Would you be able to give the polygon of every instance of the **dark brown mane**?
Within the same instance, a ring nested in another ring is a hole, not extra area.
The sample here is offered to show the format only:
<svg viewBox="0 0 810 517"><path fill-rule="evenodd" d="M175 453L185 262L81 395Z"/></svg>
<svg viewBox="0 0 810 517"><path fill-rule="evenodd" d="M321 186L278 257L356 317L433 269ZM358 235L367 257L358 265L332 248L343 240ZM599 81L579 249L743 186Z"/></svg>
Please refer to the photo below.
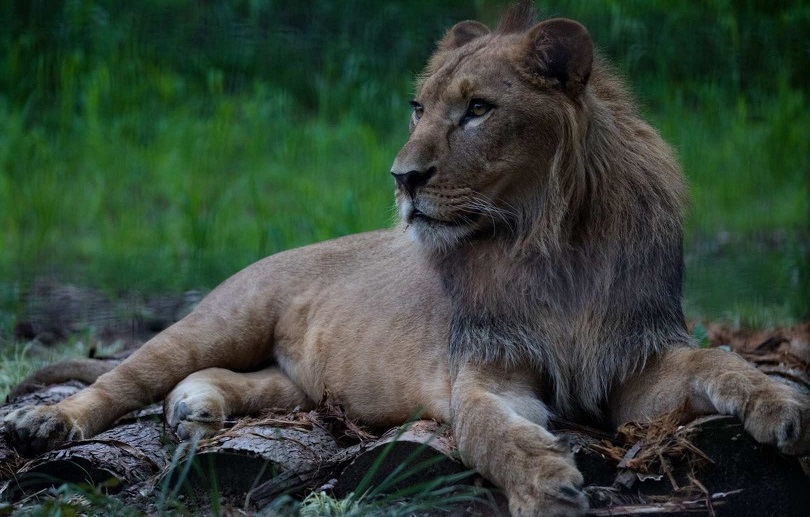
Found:
<svg viewBox="0 0 810 517"><path fill-rule="evenodd" d="M528 30L538 22L538 16L534 4L531 0L524 0L510 6L501 18L496 32L502 34L522 33Z"/></svg>

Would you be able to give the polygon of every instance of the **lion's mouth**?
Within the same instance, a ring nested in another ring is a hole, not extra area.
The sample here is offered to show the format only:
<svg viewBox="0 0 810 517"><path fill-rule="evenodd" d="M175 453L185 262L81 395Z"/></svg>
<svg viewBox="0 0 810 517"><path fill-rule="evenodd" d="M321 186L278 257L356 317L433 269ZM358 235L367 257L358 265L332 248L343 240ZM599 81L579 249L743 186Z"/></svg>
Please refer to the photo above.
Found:
<svg viewBox="0 0 810 517"><path fill-rule="evenodd" d="M407 224L421 223L433 225L450 226L458 226L473 224L473 217L461 217L450 219L442 219L430 216L426 214L417 208L413 208L407 218Z"/></svg>
<svg viewBox="0 0 810 517"><path fill-rule="evenodd" d="M408 223L412 223L415 220L424 220L428 221L432 219L418 209L413 209L410 213L408 219Z"/></svg>

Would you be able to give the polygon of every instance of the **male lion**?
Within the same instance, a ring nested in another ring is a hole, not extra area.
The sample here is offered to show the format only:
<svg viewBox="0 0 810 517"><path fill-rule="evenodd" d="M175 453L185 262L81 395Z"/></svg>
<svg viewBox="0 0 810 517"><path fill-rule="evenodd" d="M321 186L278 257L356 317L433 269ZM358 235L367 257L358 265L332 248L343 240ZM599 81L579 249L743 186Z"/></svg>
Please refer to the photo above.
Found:
<svg viewBox="0 0 810 517"><path fill-rule="evenodd" d="M495 33L474 20L458 23L443 37L417 85L409 138L393 163L400 228L356 235L277 254L246 268L215 289L189 316L163 332L88 388L55 405L20 409L4 421L15 443L29 452L50 448L62 441L93 436L129 411L166 397L166 417L182 437L217 433L225 418L271 407L314 406L326 392L355 418L372 425L398 425L419 410L424 417L450 422L464 461L505 490L512 515L578 515L588 509L582 479L569 451L545 428L550 413L614 423L650 418L682 406L693 414L716 412L737 415L754 438L791 454L810 450L810 411L790 389L768 378L731 352L694 349L681 310L683 177L668 146L638 114L633 101L605 62L594 53L587 29L575 21L554 18L536 24L527 3L509 11Z"/></svg>

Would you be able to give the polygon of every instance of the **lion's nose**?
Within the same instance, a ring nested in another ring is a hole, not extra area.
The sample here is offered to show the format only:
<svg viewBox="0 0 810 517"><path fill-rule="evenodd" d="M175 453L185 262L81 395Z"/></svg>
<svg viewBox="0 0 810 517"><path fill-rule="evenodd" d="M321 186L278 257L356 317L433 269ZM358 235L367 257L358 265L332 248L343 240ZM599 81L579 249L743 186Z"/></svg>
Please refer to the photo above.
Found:
<svg viewBox="0 0 810 517"><path fill-rule="evenodd" d="M436 174L436 167L429 167L423 170L410 170L403 173L393 170L391 172L398 184L407 191L410 196L414 197L417 189L427 183L429 179Z"/></svg>

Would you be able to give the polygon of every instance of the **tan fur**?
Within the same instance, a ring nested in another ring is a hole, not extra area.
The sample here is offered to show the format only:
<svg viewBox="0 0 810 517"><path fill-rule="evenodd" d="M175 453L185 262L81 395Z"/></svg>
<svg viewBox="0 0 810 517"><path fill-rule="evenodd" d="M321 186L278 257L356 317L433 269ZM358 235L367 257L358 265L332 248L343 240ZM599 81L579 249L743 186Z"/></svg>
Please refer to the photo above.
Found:
<svg viewBox="0 0 810 517"><path fill-rule="evenodd" d="M569 453L545 427L550 412L613 423L653 416L684 406L695 413L720 412L738 415L755 438L793 453L810 449L809 410L788 388L774 382L729 352L692 349L680 307L682 265L681 212L685 197L682 175L667 144L638 115L631 99L604 61L593 53L588 32L574 21L554 20L533 24L524 5L507 16L499 32L491 33L478 23L462 22L444 36L417 87L410 137L393 163L402 227L344 238L274 255L245 269L214 290L193 313L158 336L91 387L54 406L22 409L6 418L6 426L19 446L39 451L67 439L93 436L126 412L165 397L167 420L185 436L213 434L225 418L270 407L312 406L326 394L356 418L371 425L397 425L416 413L452 424L463 459L506 491L513 515L579 515L588 508L580 476ZM467 117L477 99L479 115Z"/></svg>

